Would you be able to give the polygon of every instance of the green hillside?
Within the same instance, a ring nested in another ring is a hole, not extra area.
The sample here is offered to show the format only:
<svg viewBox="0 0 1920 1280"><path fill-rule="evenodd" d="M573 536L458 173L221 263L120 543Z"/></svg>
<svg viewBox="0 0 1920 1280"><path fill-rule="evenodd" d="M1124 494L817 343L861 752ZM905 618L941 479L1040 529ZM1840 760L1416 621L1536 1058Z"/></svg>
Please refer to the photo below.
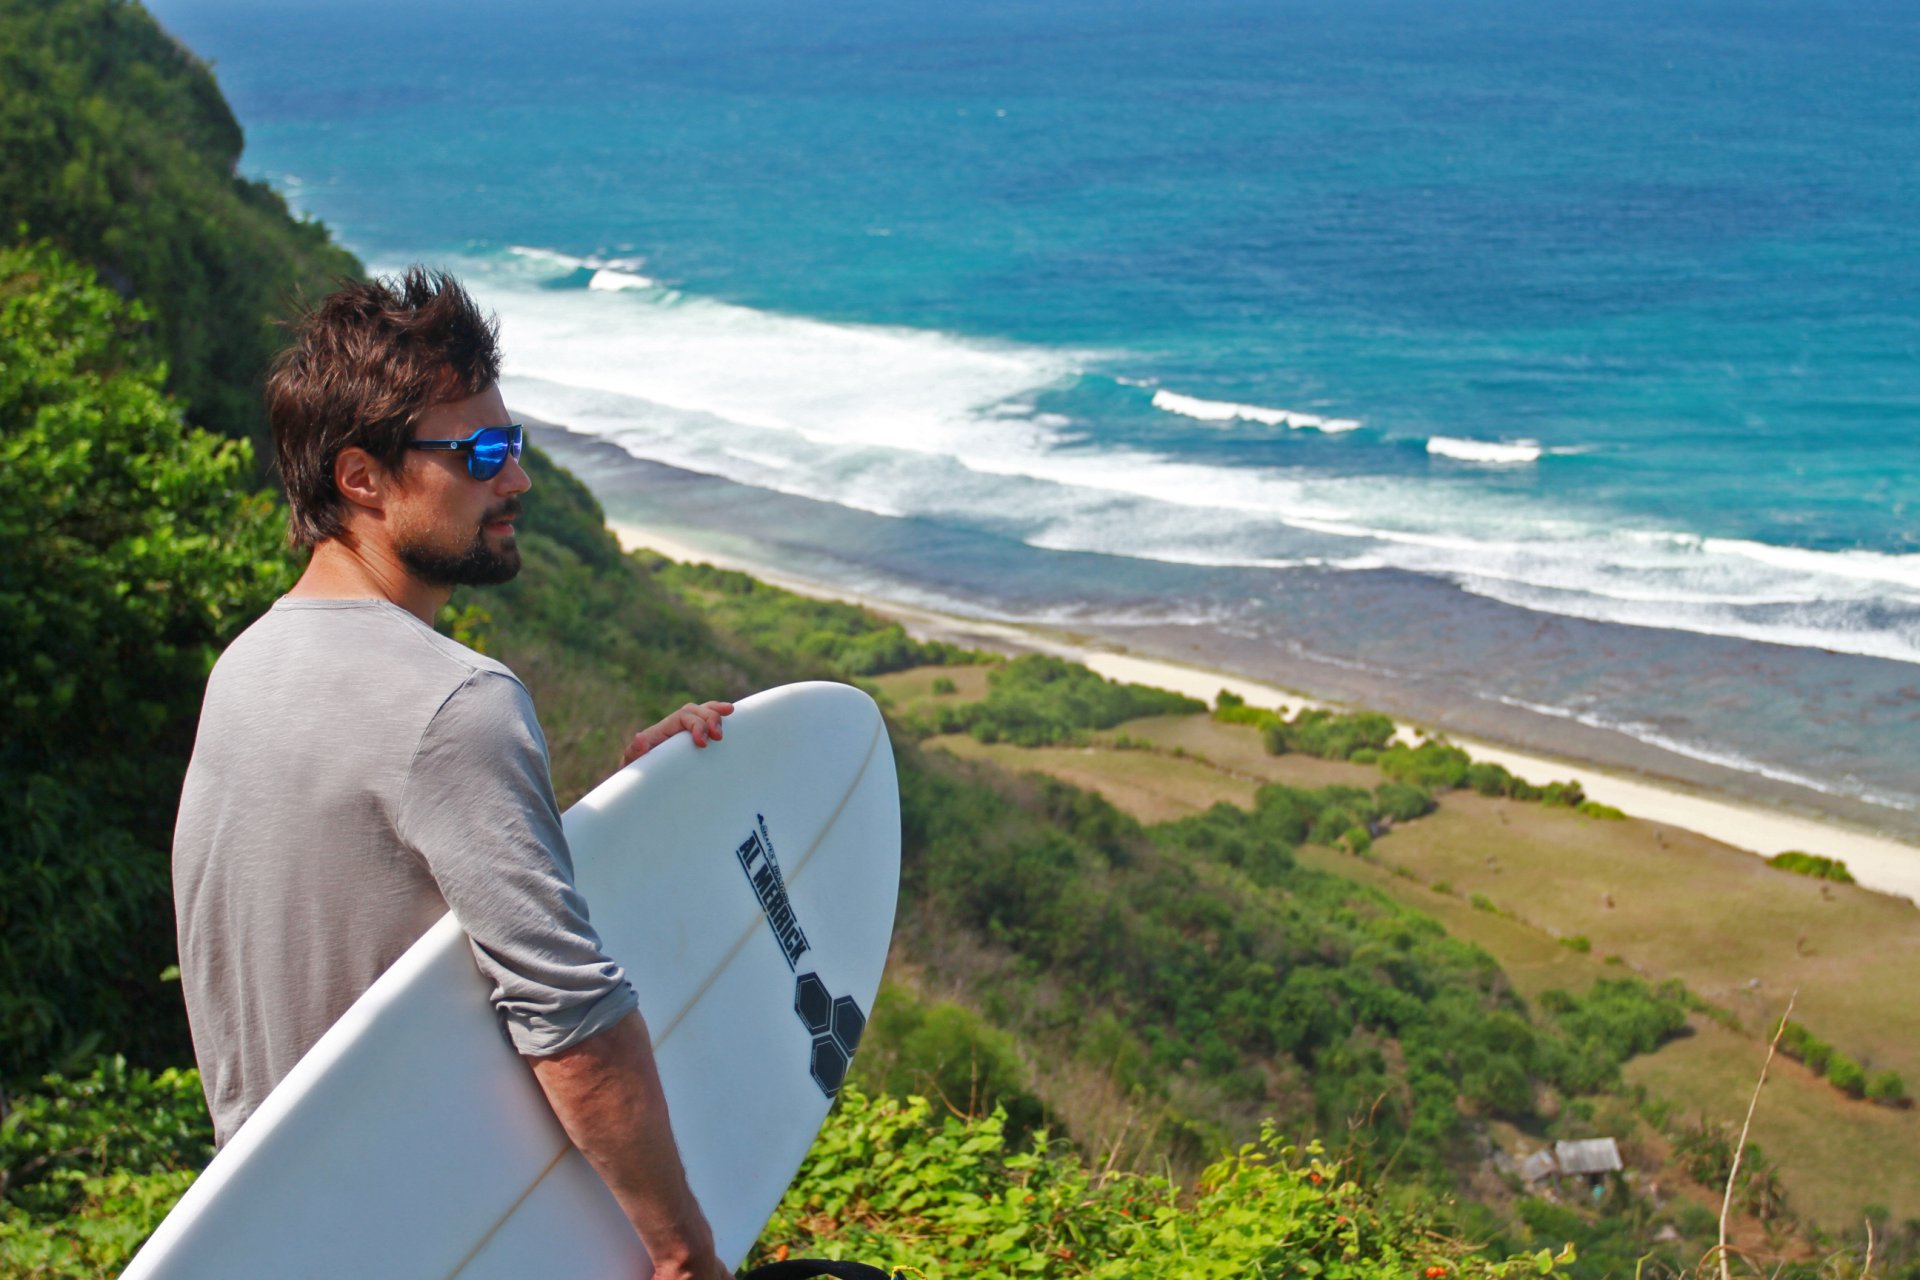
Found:
<svg viewBox="0 0 1920 1280"><path fill-rule="evenodd" d="M1691 997L1620 974L1527 998L1488 952L1329 861L1363 853L1378 833L1434 820L1426 778L1362 770L1249 790L1243 802L1142 822L1090 789L964 757L960 748L1075 751L1133 718L1198 716L1197 705L1047 658L1001 659L910 639L896 623L718 571L621 551L586 487L533 450L521 577L503 588L457 594L440 626L508 663L532 689L553 751L555 788L568 803L612 769L627 734L679 704L803 678L923 680L927 696L890 710L904 802L904 874L894 963L841 1110L763 1240L762 1249L868 1255L943 1274L1407 1277L1678 1274L1695 1268L1716 1224L1692 1201L1661 1206L1622 1179L1558 1203L1484 1175L1493 1134L1544 1142L1640 1122L1621 1067L1684 1030ZM132 4L0 2L0 228L0 613L0 775L0 1277L113 1273L205 1162L210 1138L174 978L166 845L201 693L213 657L293 579L277 497L256 487L257 384L287 292L356 264L262 187L233 176L241 136L206 69ZM1748 1214L1739 1228L1789 1275L1860 1274L1857 1249ZM1914 1276L1918 1226L1876 1255L1888 1275ZM1280 733L1302 746L1369 728L1316 723ZM1108 737L1114 754L1170 762Z"/></svg>
<svg viewBox="0 0 1920 1280"><path fill-rule="evenodd" d="M259 390L268 360L278 344L273 322L287 314L295 295L324 293L333 277L359 274L359 265L320 225L292 218L278 193L236 174L243 134L205 63L166 34L140 6L120 0L0 0L0 228L0 235L45 238L91 268L118 293L147 301L155 352L168 370L167 388L184 403L189 421L221 434L250 439L265 457Z"/></svg>

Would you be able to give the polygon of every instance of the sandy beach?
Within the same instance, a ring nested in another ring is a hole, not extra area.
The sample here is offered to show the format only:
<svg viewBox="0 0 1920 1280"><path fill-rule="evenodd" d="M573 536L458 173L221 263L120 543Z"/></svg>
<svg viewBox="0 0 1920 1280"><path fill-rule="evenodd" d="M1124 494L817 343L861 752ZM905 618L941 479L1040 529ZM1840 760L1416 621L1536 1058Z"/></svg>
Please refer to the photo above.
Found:
<svg viewBox="0 0 1920 1280"><path fill-rule="evenodd" d="M1520 751L1495 743L1449 733L1448 738L1478 759L1493 762L1534 784L1577 776L1590 798L1641 818L1703 835L1763 857L1792 849L1840 858L1862 886L1920 903L1920 847L1864 831L1600 770L1586 763ZM1107 678L1164 688L1210 702L1224 689L1257 705L1299 708L1333 706L1292 690L1209 669L1128 653L1074 635L946 614L856 594L781 572L778 568L709 552L673 532L622 521L608 522L627 549L648 548L674 560L711 563L745 572L796 593L854 603L901 622L911 634L1004 652L1045 652L1079 661ZM1411 742L1421 735L1412 725L1401 724L1400 734Z"/></svg>

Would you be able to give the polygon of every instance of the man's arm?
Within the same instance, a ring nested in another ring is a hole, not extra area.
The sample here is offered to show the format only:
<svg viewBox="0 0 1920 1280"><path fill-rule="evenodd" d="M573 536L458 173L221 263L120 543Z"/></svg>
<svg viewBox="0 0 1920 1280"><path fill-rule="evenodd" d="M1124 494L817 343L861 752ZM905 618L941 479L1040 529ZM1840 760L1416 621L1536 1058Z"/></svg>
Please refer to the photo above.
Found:
<svg viewBox="0 0 1920 1280"><path fill-rule="evenodd" d="M646 1026L636 1011L599 1034L555 1055L528 1059L538 1081L571 1140L603 1180L632 1223L654 1262L653 1280L729 1280L732 1274L715 1254L711 1230L688 1185L674 1140Z"/></svg>

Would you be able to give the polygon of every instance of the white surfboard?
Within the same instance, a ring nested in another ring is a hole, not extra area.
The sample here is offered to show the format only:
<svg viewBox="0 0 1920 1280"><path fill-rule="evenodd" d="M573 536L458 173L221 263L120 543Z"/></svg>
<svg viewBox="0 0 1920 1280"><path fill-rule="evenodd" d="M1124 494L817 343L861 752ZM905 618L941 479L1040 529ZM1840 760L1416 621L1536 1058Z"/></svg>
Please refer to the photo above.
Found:
<svg viewBox="0 0 1920 1280"><path fill-rule="evenodd" d="M603 784L564 815L579 884L608 953L624 965L640 997L689 1180L711 1223L722 1259L737 1265L764 1226L823 1122L876 994L891 934L898 885L900 826L894 765L884 723L870 698L847 685L790 685L743 700L725 723L723 740L701 752L678 736ZM236 1133L124 1272L130 1280L313 1277L317 1280L507 1280L645 1276L645 1253L615 1202L562 1132L528 1068L500 1031L464 935L450 915L427 933L344 1014Z"/></svg>

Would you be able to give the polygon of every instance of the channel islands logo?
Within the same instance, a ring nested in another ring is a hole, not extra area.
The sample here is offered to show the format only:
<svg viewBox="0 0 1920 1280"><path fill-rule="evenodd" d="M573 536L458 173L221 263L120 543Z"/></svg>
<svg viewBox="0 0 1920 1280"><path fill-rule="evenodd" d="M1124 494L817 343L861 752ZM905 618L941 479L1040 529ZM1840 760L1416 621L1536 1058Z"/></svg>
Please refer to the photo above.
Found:
<svg viewBox="0 0 1920 1280"><path fill-rule="evenodd" d="M794 1009L812 1037L809 1072L827 1099L835 1098L864 1030L866 1016L852 996L835 996L815 971L799 972L799 962L811 949L788 896L764 815L757 815L754 827L736 849L737 859L789 967L796 975Z"/></svg>

